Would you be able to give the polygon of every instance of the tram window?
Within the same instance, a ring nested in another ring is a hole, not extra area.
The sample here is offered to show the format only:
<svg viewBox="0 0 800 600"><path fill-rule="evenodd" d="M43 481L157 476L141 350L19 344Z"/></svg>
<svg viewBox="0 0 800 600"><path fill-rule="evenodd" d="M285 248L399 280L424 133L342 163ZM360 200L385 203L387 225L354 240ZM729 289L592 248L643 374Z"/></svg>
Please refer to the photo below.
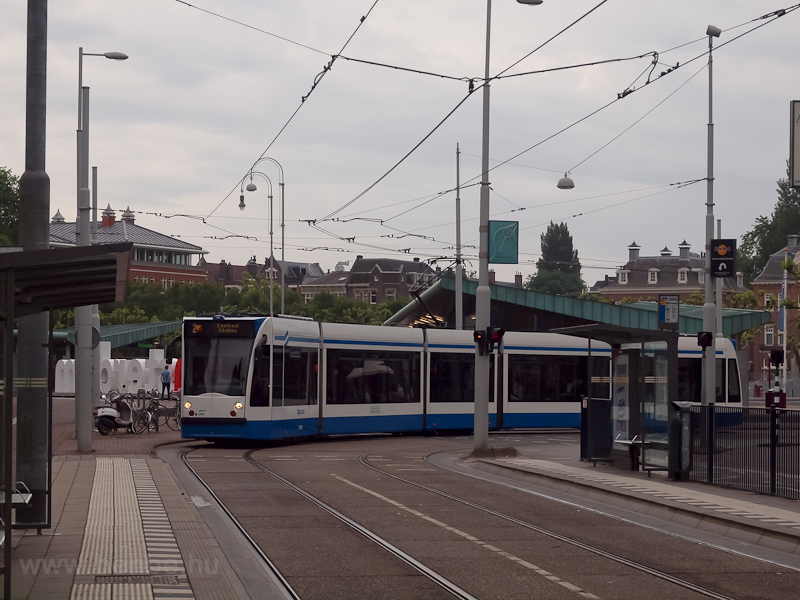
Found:
<svg viewBox="0 0 800 600"><path fill-rule="evenodd" d="M328 350L327 365L327 404L395 403L414 403L419 401L416 389L419 379L419 354L404 352L372 352L362 351Z"/></svg>
<svg viewBox="0 0 800 600"><path fill-rule="evenodd" d="M586 394L586 358L562 356L516 355L506 355L509 362L509 400L513 402L569 402L578 401L581 396Z"/></svg>
<svg viewBox="0 0 800 600"><path fill-rule="evenodd" d="M738 362L734 359L728 359L728 376L727 380L728 384L727 388L728 396L727 401L730 403L741 403L740 385L740 381L738 369Z"/></svg>
<svg viewBox="0 0 800 600"><path fill-rule="evenodd" d="M455 354L431 353L430 358L430 402L474 402L475 354Z"/></svg>
<svg viewBox="0 0 800 600"><path fill-rule="evenodd" d="M249 356L252 340L243 338L194 338L186 342L186 372L185 377L186 395L199 395L205 393L216 393L232 396L244 396L249 364Z"/></svg>
<svg viewBox="0 0 800 600"><path fill-rule="evenodd" d="M285 406L292 406L316 404L317 350L308 348L281 348L276 351L276 358L273 370L276 386L273 397L275 405L279 405L279 397ZM281 354L280 364L277 359L279 353Z"/></svg>
<svg viewBox="0 0 800 600"><path fill-rule="evenodd" d="M269 360L269 346L265 346L260 347L255 354L250 402L250 406L269 406L269 387L270 383Z"/></svg>

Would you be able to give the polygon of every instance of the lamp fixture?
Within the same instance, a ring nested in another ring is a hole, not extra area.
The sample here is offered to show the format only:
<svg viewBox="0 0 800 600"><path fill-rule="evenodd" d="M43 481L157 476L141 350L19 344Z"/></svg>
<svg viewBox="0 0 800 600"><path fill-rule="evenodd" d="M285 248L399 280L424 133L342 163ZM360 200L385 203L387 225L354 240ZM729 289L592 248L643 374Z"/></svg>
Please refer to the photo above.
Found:
<svg viewBox="0 0 800 600"><path fill-rule="evenodd" d="M565 173L564 177L558 181L557 186L560 189L573 189L575 186L574 182L569 176L568 178L568 173Z"/></svg>

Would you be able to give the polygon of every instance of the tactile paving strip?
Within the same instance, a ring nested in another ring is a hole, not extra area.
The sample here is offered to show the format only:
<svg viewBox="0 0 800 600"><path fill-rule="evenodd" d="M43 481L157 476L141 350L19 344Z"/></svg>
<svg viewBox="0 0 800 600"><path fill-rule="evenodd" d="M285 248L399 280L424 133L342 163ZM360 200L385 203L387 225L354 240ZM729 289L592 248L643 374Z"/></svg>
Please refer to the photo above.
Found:
<svg viewBox="0 0 800 600"><path fill-rule="evenodd" d="M98 457L83 543L76 575L95 575L95 583L79 583L72 587L71 600L162 600L179 598L194 600L194 595L188 581L183 560L146 460Z"/></svg>

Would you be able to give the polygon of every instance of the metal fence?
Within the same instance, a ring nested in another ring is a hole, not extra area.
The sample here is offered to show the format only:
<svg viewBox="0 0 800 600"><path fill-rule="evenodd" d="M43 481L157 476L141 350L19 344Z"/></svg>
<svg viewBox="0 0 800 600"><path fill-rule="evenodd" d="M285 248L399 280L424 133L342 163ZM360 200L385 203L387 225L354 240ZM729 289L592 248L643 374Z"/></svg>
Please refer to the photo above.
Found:
<svg viewBox="0 0 800 600"><path fill-rule="evenodd" d="M793 499L800 499L800 410L773 408L743 408L742 407L712 406L692 406L692 463L690 473L691 480Z"/></svg>

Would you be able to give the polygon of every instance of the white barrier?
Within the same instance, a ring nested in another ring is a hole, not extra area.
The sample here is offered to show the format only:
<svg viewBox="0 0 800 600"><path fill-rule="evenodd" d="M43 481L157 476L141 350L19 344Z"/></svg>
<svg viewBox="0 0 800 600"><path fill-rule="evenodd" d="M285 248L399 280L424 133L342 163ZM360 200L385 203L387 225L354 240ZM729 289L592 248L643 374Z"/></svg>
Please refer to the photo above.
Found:
<svg viewBox="0 0 800 600"><path fill-rule="evenodd" d="M151 349L148 359L110 359L110 342L101 342L100 348L99 383L101 392L107 393L111 391L129 391L134 393L141 388L148 390L155 388L161 391L161 373L166 365L172 374L172 389L175 388L174 376L175 362L167 365L163 349ZM73 396L75 392L75 359L57 361L55 371L54 396Z"/></svg>

